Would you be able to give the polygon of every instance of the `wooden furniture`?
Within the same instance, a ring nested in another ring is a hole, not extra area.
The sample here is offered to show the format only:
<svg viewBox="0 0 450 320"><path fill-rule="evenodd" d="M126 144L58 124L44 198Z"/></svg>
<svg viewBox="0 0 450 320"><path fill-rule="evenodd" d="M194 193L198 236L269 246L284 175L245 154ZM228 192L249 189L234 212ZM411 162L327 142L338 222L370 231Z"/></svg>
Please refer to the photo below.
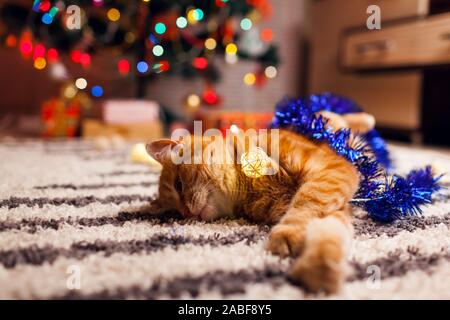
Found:
<svg viewBox="0 0 450 320"><path fill-rule="evenodd" d="M446 13L426 18L415 18L406 20L394 21L390 23L386 23L382 30L372 32L362 29L351 30L344 35L340 44L340 65L351 70L367 70L387 68L421 67L426 66L450 64L450 13Z"/></svg>
<svg viewBox="0 0 450 320"><path fill-rule="evenodd" d="M312 2L310 88L311 92L329 91L348 96L354 99L377 119L377 126L383 130L404 136L409 140L436 143L450 143L433 131L436 124L446 122L450 126L449 120L441 120L450 109L440 98L448 95L441 85L432 86L435 81L444 81L449 83L450 74L447 68L450 64L450 1L416 0L324 0ZM366 12L368 5L377 4L381 10L381 30L369 30L366 26L366 21L369 16ZM439 107L435 104L440 100Z"/></svg>

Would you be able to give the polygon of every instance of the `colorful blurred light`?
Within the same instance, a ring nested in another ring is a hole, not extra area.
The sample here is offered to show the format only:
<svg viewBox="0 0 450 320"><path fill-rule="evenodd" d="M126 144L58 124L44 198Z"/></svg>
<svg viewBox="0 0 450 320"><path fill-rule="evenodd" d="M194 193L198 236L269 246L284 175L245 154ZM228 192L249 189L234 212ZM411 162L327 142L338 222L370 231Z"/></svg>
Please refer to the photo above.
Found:
<svg viewBox="0 0 450 320"><path fill-rule="evenodd" d="M107 11L107 16L110 21L115 22L119 20L121 15L120 16L120 11L115 8L112 8Z"/></svg>
<svg viewBox="0 0 450 320"><path fill-rule="evenodd" d="M38 12L39 12L40 4L41 4L41 0L34 0L32 8L33 11Z"/></svg>
<svg viewBox="0 0 450 320"><path fill-rule="evenodd" d="M52 7L49 11L48 13L53 17L51 18L54 18L58 12L59 10L59 8L55 6L56 7Z"/></svg>
<svg viewBox="0 0 450 320"><path fill-rule="evenodd" d="M194 10L194 17L197 21L201 21L204 17L204 11L198 8Z"/></svg>
<svg viewBox="0 0 450 320"><path fill-rule="evenodd" d="M128 60L124 59L120 59L118 63L118 69L120 74L125 75L129 73L130 69L130 64Z"/></svg>
<svg viewBox="0 0 450 320"><path fill-rule="evenodd" d="M251 29L252 25L252 21L248 18L245 18L241 20L240 25L241 28L246 31Z"/></svg>
<svg viewBox="0 0 450 320"><path fill-rule="evenodd" d="M163 60L159 63L161 63L161 69L164 71L168 71L170 67L169 61L165 60Z"/></svg>
<svg viewBox="0 0 450 320"><path fill-rule="evenodd" d="M41 19L43 23L48 25L52 23L53 22L53 18L50 13L45 13L42 17L42 19Z"/></svg>
<svg viewBox="0 0 450 320"><path fill-rule="evenodd" d="M244 76L243 80L246 85L254 85L256 81L256 77L254 73L248 73Z"/></svg>
<svg viewBox="0 0 450 320"><path fill-rule="evenodd" d="M103 0L93 0L93 5L97 7L101 7L103 4Z"/></svg>
<svg viewBox="0 0 450 320"><path fill-rule="evenodd" d="M78 78L75 82L75 86L79 89L82 90L86 88L88 84L86 79L82 78Z"/></svg>
<svg viewBox="0 0 450 320"><path fill-rule="evenodd" d="M195 68L200 69L206 69L208 65L208 60L204 57L198 57L194 59L192 64Z"/></svg>
<svg viewBox="0 0 450 320"><path fill-rule="evenodd" d="M219 102L219 98L215 91L214 90L209 88L210 89L206 89L203 94L203 101L209 105L214 105L218 103Z"/></svg>
<svg viewBox="0 0 450 320"><path fill-rule="evenodd" d="M158 39L152 34L154 33L150 33L149 35L149 39L151 42L152 43L155 45L159 43Z"/></svg>
<svg viewBox="0 0 450 320"><path fill-rule="evenodd" d="M277 75L277 71L276 67L272 66L267 66L269 67L266 67L264 72L266 77L271 79L276 77Z"/></svg>
<svg viewBox="0 0 450 320"><path fill-rule="evenodd" d="M215 0L215 2L216 6L220 7L224 7L228 1L229 0Z"/></svg>
<svg viewBox="0 0 450 320"><path fill-rule="evenodd" d="M230 126L230 131L235 134L238 134L239 132L239 127L237 125L233 124Z"/></svg>
<svg viewBox="0 0 450 320"><path fill-rule="evenodd" d="M91 92L91 93L93 96L98 98L99 97L103 96L103 94L104 92L102 87L97 85L97 86L92 87Z"/></svg>
<svg viewBox="0 0 450 320"><path fill-rule="evenodd" d="M187 18L190 24L195 24L199 21L201 21L204 17L204 11L198 8L196 9L190 9L187 14Z"/></svg>
<svg viewBox="0 0 450 320"><path fill-rule="evenodd" d="M40 44L36 44L34 48L33 60L34 59L36 59L40 57L44 57L46 52L46 49L44 45Z"/></svg>
<svg viewBox="0 0 450 320"><path fill-rule="evenodd" d="M142 73L146 73L147 72L149 68L148 64L144 61L140 61L139 63L138 61L137 68L138 72Z"/></svg>
<svg viewBox="0 0 450 320"><path fill-rule="evenodd" d="M81 55L82 55L81 51L77 50L75 50L71 52L70 56L72 61L76 63L80 63Z"/></svg>
<svg viewBox="0 0 450 320"><path fill-rule="evenodd" d="M86 53L82 53L80 56L80 61L79 61L81 65L86 66L91 64L91 58L90 54Z"/></svg>
<svg viewBox="0 0 450 320"><path fill-rule="evenodd" d="M5 42L7 47L11 48L16 46L17 44L17 40L16 36L15 36L11 34L6 37L6 41Z"/></svg>
<svg viewBox="0 0 450 320"><path fill-rule="evenodd" d="M176 21L176 24L178 28L182 29L186 27L188 23L187 19L184 17L178 17Z"/></svg>
<svg viewBox="0 0 450 320"><path fill-rule="evenodd" d="M64 88L63 93L66 98L71 99L75 97L78 91L76 87L74 85L70 84Z"/></svg>
<svg viewBox="0 0 450 320"><path fill-rule="evenodd" d="M227 54L236 54L238 49L236 45L237 44L231 43L227 45L225 50Z"/></svg>
<svg viewBox="0 0 450 320"><path fill-rule="evenodd" d="M216 40L213 38L207 38L205 41L205 48L209 50L214 50L216 48L217 44Z"/></svg>
<svg viewBox="0 0 450 320"><path fill-rule="evenodd" d="M191 94L187 97L186 101L187 107L188 107L192 110L193 110L197 109L200 105L201 101L200 97L196 94Z"/></svg>
<svg viewBox="0 0 450 320"><path fill-rule="evenodd" d="M20 50L23 55L27 55L26 56L31 54L33 50L33 46L32 42L28 40L25 40L21 42L20 46Z"/></svg>
<svg viewBox="0 0 450 320"><path fill-rule="evenodd" d="M156 33L162 35L160 34L164 34L166 31L166 27L164 23L160 22L159 22L155 24L155 28L154 28Z"/></svg>
<svg viewBox="0 0 450 320"><path fill-rule="evenodd" d="M273 33L272 29L268 28L266 28L261 31L261 35L260 36L263 41L268 42L272 41L273 39Z"/></svg>
<svg viewBox="0 0 450 320"><path fill-rule="evenodd" d="M47 64L46 59L42 57L37 57L39 58L35 59L34 63L34 67L39 70L41 70L45 68Z"/></svg>
<svg viewBox="0 0 450 320"><path fill-rule="evenodd" d="M47 58L50 63L55 62L58 60L59 56L57 49L51 48L47 51Z"/></svg>
<svg viewBox="0 0 450 320"><path fill-rule="evenodd" d="M154 55L159 57L159 56L163 55L164 51L163 47L161 45L157 45L153 47L152 51Z"/></svg>
<svg viewBox="0 0 450 320"><path fill-rule="evenodd" d="M157 63L153 64L152 68L155 73L161 73L169 70L170 66L169 62L167 60L163 60Z"/></svg>
<svg viewBox="0 0 450 320"><path fill-rule="evenodd" d="M49 1L45 0L47 1L42 1L40 4L39 8L41 12L46 12L50 9L51 5L50 1Z"/></svg>
<svg viewBox="0 0 450 320"><path fill-rule="evenodd" d="M55 63L51 65L50 72L50 76L55 79L58 80L66 80L68 77L68 73L66 67L60 62L55 62Z"/></svg>

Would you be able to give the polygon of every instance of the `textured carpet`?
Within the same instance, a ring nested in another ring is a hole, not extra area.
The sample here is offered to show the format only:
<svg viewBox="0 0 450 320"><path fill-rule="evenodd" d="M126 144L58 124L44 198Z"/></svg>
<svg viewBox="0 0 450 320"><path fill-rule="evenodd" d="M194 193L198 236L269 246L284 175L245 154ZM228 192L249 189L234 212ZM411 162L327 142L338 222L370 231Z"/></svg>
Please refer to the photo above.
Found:
<svg viewBox="0 0 450 320"><path fill-rule="evenodd" d="M290 263L289 259L282 260L263 251L269 227L249 224L244 221L221 221L210 223L181 220L175 216L154 217L145 207L156 190L158 173L142 165L132 164L128 159L128 150L96 151L89 142L73 141L46 142L29 140L3 140L0 145L0 298L28 299L103 298L136 298L153 299L176 298L224 298L285 299L322 298L326 296L307 294L303 289L288 282L284 274ZM356 234L350 259L351 271L342 292L326 298L362 299L373 298L450 298L450 193L446 191L425 209L423 217L412 218L387 225L379 225L366 218L363 211L356 211L355 227ZM391 150L400 172L431 162L443 171L450 171L450 156L447 152L392 146Z"/></svg>

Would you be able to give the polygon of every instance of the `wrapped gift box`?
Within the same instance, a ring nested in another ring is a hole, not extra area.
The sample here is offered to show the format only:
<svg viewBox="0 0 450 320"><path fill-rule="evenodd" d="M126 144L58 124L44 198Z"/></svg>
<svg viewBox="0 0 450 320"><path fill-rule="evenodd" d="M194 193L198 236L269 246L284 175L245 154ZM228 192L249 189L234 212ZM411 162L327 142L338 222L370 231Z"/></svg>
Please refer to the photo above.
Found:
<svg viewBox="0 0 450 320"><path fill-rule="evenodd" d="M105 124L124 125L140 123L151 123L159 121L159 106L156 102L141 100L109 100L104 102L102 109L102 117Z"/></svg>
<svg viewBox="0 0 450 320"><path fill-rule="evenodd" d="M140 100L107 100L102 106L102 111L101 120L97 119L85 119L82 123L82 135L86 138L93 138L102 136L106 137L110 137L118 135L126 139L132 140L153 139L161 138L163 135L163 126L160 120L159 113L159 106L156 102Z"/></svg>

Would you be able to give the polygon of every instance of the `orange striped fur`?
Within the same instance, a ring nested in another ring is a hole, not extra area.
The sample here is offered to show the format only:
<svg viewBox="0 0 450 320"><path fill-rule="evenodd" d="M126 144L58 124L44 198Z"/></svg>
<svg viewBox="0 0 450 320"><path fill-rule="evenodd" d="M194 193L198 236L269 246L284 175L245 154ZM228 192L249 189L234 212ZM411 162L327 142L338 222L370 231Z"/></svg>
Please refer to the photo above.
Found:
<svg viewBox="0 0 450 320"><path fill-rule="evenodd" d="M148 152L163 165L159 188L159 198L152 203L159 212L174 208L188 217L197 216L207 221L223 217L242 217L260 223L273 224L267 243L267 248L271 253L284 257L297 257L290 272L291 278L314 291L336 292L344 280L346 265L346 255L352 235L350 200L358 188L358 172L352 165L324 144L315 143L295 133L281 130L279 138L280 149L278 174L256 178L250 178L243 174L240 165L173 164L169 156L170 147L180 142L165 140L151 143L147 147ZM203 145L207 146L210 140L204 138Z"/></svg>

